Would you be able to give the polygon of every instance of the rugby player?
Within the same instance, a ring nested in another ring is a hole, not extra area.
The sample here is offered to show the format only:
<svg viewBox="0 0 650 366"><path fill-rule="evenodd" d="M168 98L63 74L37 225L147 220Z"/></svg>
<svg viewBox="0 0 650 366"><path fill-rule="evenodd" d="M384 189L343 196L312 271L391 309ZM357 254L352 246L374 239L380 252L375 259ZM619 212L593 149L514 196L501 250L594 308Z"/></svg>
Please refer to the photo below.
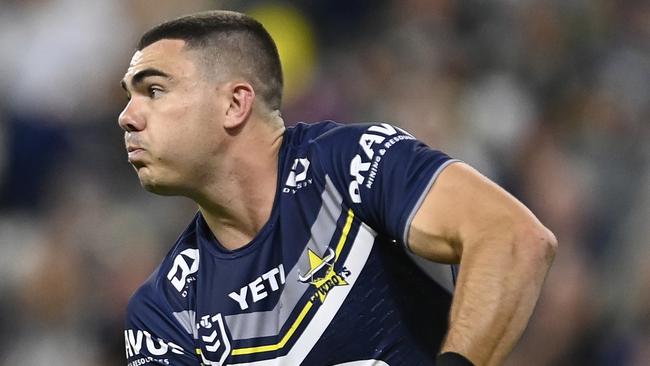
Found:
<svg viewBox="0 0 650 366"><path fill-rule="evenodd" d="M199 206L196 214L157 269L129 301L125 333L127 365L500 365L525 329L557 247L555 238L522 203L465 163L424 145L404 130L387 123L343 124L329 121L286 127L280 113L283 81L276 45L260 23L243 14L225 11L212 11L181 17L154 27L143 35L121 84L130 100L119 117L130 162L145 189L156 194L187 196Z"/></svg>

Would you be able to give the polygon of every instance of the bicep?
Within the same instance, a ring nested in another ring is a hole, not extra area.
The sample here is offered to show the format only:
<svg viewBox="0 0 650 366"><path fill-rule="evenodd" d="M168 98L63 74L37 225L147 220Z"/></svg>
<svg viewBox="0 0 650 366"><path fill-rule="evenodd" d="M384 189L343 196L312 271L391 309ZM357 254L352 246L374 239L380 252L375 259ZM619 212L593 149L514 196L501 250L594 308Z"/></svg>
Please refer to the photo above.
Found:
<svg viewBox="0 0 650 366"><path fill-rule="evenodd" d="M414 217L409 228L408 245L414 253L431 260L448 263L458 263L463 251L471 246L480 244L481 239L495 235L506 235L521 222L536 220L530 211L516 199L496 184L465 163L457 162L445 168L430 189Z"/></svg>

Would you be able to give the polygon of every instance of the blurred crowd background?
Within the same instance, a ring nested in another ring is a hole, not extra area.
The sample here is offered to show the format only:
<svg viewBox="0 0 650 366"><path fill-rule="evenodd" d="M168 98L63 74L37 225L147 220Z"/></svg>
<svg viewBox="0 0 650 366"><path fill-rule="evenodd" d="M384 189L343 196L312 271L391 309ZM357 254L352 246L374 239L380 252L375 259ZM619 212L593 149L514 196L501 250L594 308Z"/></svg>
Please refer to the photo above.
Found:
<svg viewBox="0 0 650 366"><path fill-rule="evenodd" d="M117 117L126 101L119 85L141 33L159 21L194 11L220 8L249 12L265 24L277 40L287 77L283 113L287 124L332 119L344 122L386 121L400 125L430 145L468 162L524 201L559 238L560 248L531 323L507 365L650 365L650 2L639 0L503 0L483 1L425 0L183 1L159 0L1 0L0 5L0 365L120 365L125 363L122 325L127 299L159 262L197 209L187 199L155 197L143 191L127 161Z"/></svg>

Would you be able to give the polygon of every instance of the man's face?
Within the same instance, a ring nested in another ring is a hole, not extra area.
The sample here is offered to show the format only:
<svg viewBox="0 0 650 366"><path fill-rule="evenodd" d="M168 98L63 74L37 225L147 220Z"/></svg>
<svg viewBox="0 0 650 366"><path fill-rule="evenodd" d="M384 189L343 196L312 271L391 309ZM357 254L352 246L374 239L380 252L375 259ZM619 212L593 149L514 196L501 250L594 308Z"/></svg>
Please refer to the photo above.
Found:
<svg viewBox="0 0 650 366"><path fill-rule="evenodd" d="M164 40L154 43L135 54L121 83L130 100L119 117L119 125L125 132L125 140L129 162L133 165L144 188L155 193L170 195L185 194L212 172L214 167L209 164L220 152L220 144L224 134L219 122L227 106L224 95L216 84L207 80L194 52L184 49L184 40Z"/></svg>

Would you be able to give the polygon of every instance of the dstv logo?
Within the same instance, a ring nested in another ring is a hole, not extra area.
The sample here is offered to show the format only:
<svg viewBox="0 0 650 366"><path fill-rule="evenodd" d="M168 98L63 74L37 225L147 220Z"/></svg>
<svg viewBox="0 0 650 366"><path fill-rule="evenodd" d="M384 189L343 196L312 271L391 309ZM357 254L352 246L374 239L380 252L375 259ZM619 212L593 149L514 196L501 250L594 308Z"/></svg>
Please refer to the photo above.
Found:
<svg viewBox="0 0 650 366"><path fill-rule="evenodd" d="M283 189L283 193L288 193L295 194L298 190L307 186L312 183L312 179L307 177L310 164L309 160L306 158L296 158L289 173L288 177L285 183L285 187Z"/></svg>

